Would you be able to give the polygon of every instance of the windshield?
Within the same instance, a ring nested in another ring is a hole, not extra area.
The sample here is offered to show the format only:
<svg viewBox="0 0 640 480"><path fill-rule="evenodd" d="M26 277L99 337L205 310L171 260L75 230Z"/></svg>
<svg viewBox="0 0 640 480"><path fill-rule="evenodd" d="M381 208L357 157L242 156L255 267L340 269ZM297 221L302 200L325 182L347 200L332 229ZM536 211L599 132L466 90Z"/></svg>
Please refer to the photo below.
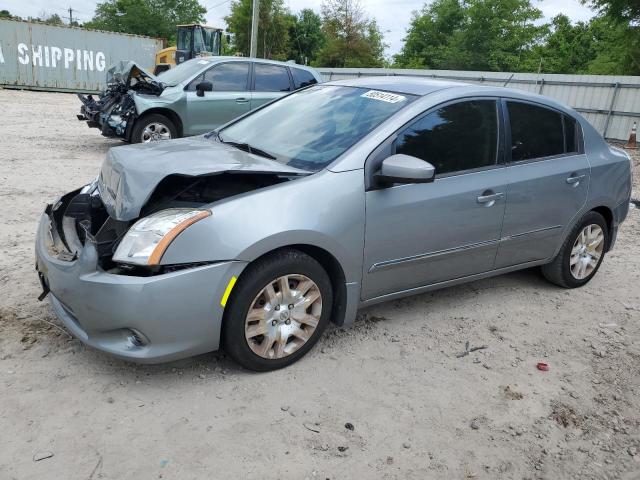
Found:
<svg viewBox="0 0 640 480"><path fill-rule="evenodd" d="M218 39L219 35L217 30L202 27L196 30L194 38L194 52L197 54L205 52L213 54L218 54Z"/></svg>
<svg viewBox="0 0 640 480"><path fill-rule="evenodd" d="M219 132L221 141L239 144L247 144L252 148L274 156L276 160L294 167L312 171L320 170L334 160L389 117L410 103L415 97L411 95L399 94L353 87L318 85L288 96L242 119Z"/></svg>
<svg viewBox="0 0 640 480"><path fill-rule="evenodd" d="M204 58L199 59L195 59L189 60L161 73L157 76L159 81L160 81L167 86L174 86L186 80L191 80L192 77L207 65L212 63Z"/></svg>

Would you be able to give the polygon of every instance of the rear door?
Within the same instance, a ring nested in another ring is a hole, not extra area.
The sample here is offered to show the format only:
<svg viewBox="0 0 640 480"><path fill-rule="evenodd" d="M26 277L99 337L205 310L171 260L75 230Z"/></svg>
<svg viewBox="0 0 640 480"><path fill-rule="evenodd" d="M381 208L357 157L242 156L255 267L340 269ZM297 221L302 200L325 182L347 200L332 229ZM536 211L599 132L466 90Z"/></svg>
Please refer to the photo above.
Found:
<svg viewBox="0 0 640 480"><path fill-rule="evenodd" d="M250 62L234 62L216 64L190 82L186 89L187 116L184 122L185 135L195 135L205 133L249 111L251 103L251 94L249 90ZM197 96L196 85L203 81L210 81L213 86L213 91L204 93L202 97Z"/></svg>
<svg viewBox="0 0 640 480"><path fill-rule="evenodd" d="M590 167L584 151L579 124L570 116L539 104L512 100L503 100L505 115L509 158L507 169L509 180L507 191L507 201L502 236L496 260L496 268L505 267L550 258L560 244L563 231L586 201L590 176Z"/></svg>
<svg viewBox="0 0 640 480"><path fill-rule="evenodd" d="M253 87L252 91L251 110L284 95L292 90L292 85L290 75L287 67L285 66L274 64L254 63Z"/></svg>

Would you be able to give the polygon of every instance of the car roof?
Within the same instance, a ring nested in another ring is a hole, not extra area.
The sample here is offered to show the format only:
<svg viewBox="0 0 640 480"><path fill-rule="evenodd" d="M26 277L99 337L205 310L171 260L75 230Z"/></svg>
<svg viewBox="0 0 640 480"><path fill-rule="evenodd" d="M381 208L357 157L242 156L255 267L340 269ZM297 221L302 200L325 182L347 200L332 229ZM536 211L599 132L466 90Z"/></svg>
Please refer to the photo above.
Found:
<svg viewBox="0 0 640 480"><path fill-rule="evenodd" d="M429 94L442 89L454 87L467 86L472 87L472 85L458 82L429 79L425 78L402 76L381 76L377 77L363 77L345 80L331 81L324 83L331 85L339 85L371 89L376 89L421 96Z"/></svg>
<svg viewBox="0 0 640 480"><path fill-rule="evenodd" d="M293 68L304 70L310 72L318 82L322 82L322 76L318 71L311 67L299 64L292 61L284 62L259 58L232 56L201 56L203 57L198 57L185 61L184 63L205 61L209 64L203 66L202 71L206 70L212 65L219 63L233 61L244 62L273 64Z"/></svg>
<svg viewBox="0 0 640 480"><path fill-rule="evenodd" d="M198 57L188 60L190 62L200 60L206 60L212 63L216 63L232 61L237 61L257 63L275 64L277 65L293 67L309 71L319 76L316 70L307 66L298 64L292 61L286 62L266 59L249 57L229 56L208 56L204 57Z"/></svg>

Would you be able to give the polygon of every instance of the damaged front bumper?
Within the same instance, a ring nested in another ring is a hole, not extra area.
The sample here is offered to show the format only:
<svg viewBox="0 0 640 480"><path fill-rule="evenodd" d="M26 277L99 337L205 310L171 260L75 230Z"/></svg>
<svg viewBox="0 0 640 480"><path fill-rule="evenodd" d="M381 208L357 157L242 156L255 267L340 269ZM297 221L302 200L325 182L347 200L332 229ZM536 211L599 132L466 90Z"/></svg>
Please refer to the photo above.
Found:
<svg viewBox="0 0 640 480"><path fill-rule="evenodd" d="M105 137L116 137L129 140L132 126L137 114L134 101L129 93L115 93L108 90L100 96L97 100L91 95L78 94L78 97L82 103L80 114L77 115L78 120L85 121L90 128L98 128Z"/></svg>
<svg viewBox="0 0 640 480"><path fill-rule="evenodd" d="M231 278L238 276L245 266L244 262L228 261L175 270L149 276L137 276L101 268L98 242L89 234L78 250L72 253L67 246L82 244L80 238L61 238L65 235L73 236L73 229L59 229L57 209L68 207L57 201L55 207L49 206L40 219L36 241L36 268L46 293L50 290L49 295L55 314L76 337L89 346L127 360L145 363L154 363L187 357L215 350L219 347L223 309L221 299Z"/></svg>
<svg viewBox="0 0 640 480"><path fill-rule="evenodd" d="M91 95L77 94L82 104L80 112L77 116L78 120L85 121L90 128L98 128L105 137L118 137L128 141L137 113L133 96L136 92L154 95L160 95L164 89L164 85L155 77L133 62L119 62L108 69L107 76L107 89L96 98Z"/></svg>

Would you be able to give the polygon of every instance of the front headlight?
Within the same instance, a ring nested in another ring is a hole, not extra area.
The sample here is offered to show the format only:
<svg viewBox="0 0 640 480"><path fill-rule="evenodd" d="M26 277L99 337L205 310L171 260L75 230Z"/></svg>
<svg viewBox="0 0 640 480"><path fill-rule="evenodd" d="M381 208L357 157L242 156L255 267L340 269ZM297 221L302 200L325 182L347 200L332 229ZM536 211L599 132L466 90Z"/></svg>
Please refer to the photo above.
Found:
<svg viewBox="0 0 640 480"><path fill-rule="evenodd" d="M139 220L130 228L118 246L113 257L114 261L124 263L142 265L157 265L171 242L185 229L196 222L211 215L211 210L197 210L181 208L173 208L160 211Z"/></svg>

